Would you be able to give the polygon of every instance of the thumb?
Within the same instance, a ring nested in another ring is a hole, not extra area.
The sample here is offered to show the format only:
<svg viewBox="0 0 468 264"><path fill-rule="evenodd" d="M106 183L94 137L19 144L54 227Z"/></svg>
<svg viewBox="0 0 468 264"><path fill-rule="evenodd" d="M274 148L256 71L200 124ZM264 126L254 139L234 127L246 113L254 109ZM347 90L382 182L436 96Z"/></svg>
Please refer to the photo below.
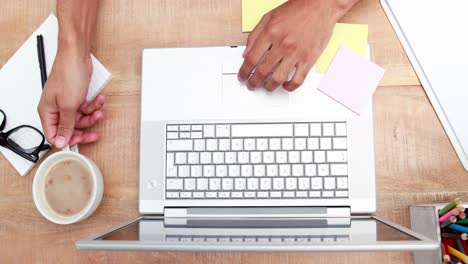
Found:
<svg viewBox="0 0 468 264"><path fill-rule="evenodd" d="M74 131L75 119L76 111L71 109L61 109L60 112L60 116L58 128L57 133L57 135L55 139L55 146L58 148L63 148L68 145Z"/></svg>

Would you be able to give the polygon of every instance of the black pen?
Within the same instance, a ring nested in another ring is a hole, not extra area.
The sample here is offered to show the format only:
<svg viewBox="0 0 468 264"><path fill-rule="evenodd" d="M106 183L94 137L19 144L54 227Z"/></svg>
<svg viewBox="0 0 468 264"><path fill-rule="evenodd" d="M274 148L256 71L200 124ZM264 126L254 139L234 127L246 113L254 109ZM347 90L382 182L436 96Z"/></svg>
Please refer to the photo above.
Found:
<svg viewBox="0 0 468 264"><path fill-rule="evenodd" d="M42 86L43 89L47 80L47 74L45 57L44 44L42 35L37 35L37 46L38 58L40 70Z"/></svg>

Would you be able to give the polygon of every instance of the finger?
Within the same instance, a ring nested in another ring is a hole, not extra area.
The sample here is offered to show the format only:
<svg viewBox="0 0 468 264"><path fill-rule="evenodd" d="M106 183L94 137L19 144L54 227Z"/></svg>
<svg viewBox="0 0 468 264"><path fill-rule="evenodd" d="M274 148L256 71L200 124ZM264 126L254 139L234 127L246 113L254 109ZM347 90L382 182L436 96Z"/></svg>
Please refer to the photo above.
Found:
<svg viewBox="0 0 468 264"><path fill-rule="evenodd" d="M250 89L253 89L264 84L276 66L282 58L282 56L277 48L272 48L265 56L261 62L256 66L255 71L252 76L248 81L247 84Z"/></svg>
<svg viewBox="0 0 468 264"><path fill-rule="evenodd" d="M86 115L89 115L98 110L102 108L105 103L105 99L106 99L104 95L99 95L91 102L86 102L81 105L79 111Z"/></svg>
<svg viewBox="0 0 468 264"><path fill-rule="evenodd" d="M77 144L85 144L94 142L98 140L98 136L97 133L93 132L84 132L78 135L73 135L73 136L70 141L69 145L72 146L76 145Z"/></svg>
<svg viewBox="0 0 468 264"><path fill-rule="evenodd" d="M249 35L247 41L246 48L243 53L242 57L245 58L246 55L250 50L255 43L255 42L265 26L269 21L271 17L270 13L268 13L264 15L260 21Z"/></svg>
<svg viewBox="0 0 468 264"><path fill-rule="evenodd" d="M295 61L290 57L286 57L288 58L285 58L280 62L278 66L270 76L264 85L267 90L272 91L276 89L280 86L286 81L288 81L287 79L289 74L294 67L295 63Z"/></svg>
<svg viewBox="0 0 468 264"><path fill-rule="evenodd" d="M257 64L260 62L271 46L271 43L266 37L260 36L252 47L248 53L246 53L245 59L239 71L238 77L240 81L247 81L249 78L251 73Z"/></svg>
<svg viewBox="0 0 468 264"><path fill-rule="evenodd" d="M55 142L54 143L56 147L61 149L68 145L74 131L75 119L76 111L71 108L65 108L60 111L60 118L58 126L57 135L55 138Z"/></svg>
<svg viewBox="0 0 468 264"><path fill-rule="evenodd" d="M293 91L303 84L304 81L307 76L308 72L309 72L313 65L312 64L309 64L305 65L300 65L296 66L296 71L292 79L283 83L283 88L289 91Z"/></svg>
<svg viewBox="0 0 468 264"><path fill-rule="evenodd" d="M41 100L38 107L38 111L40 118L43 130L46 138L49 143L53 143L56 135L57 133L57 128L59 120L59 118L58 109L55 109L55 107L51 107L44 99L41 99Z"/></svg>
<svg viewBox="0 0 468 264"><path fill-rule="evenodd" d="M76 122L75 128L78 129L88 128L94 126L96 123L104 118L104 114L102 110L98 110L89 115L81 115L80 119Z"/></svg>

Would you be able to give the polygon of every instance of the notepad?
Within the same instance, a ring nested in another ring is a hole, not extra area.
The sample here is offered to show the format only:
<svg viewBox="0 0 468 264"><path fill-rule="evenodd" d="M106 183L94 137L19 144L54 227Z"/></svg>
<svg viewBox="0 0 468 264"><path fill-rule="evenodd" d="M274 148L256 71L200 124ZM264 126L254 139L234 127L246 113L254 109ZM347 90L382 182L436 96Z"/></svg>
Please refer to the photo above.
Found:
<svg viewBox="0 0 468 264"><path fill-rule="evenodd" d="M0 70L0 108L4 111L7 116L7 125L4 131L20 125L30 125L37 128L42 131L42 127L38 113L37 108L42 92L39 63L38 61L36 43L36 36L41 33L44 38L44 44L47 72L50 74L57 50L58 22L56 16L51 14L43 23L27 40L6 63ZM112 76L106 68L92 55L93 71L87 97L88 102L97 96L110 80ZM26 160L6 148L0 147L0 151L22 176L26 175L35 164ZM41 157L45 154L45 150L39 154Z"/></svg>
<svg viewBox="0 0 468 264"><path fill-rule="evenodd" d="M288 0L242 0L242 32L248 32L252 31L264 15L275 8L286 2Z"/></svg>
<svg viewBox="0 0 468 264"><path fill-rule="evenodd" d="M317 72L322 73L326 72L330 64L334 58L340 47L344 45L351 49L355 52L365 58L367 52L368 40L368 25L358 24L337 23L334 28L333 33L326 48L321 55L316 63L316 68Z"/></svg>
<svg viewBox="0 0 468 264"><path fill-rule="evenodd" d="M329 68L320 83L319 90L359 115L372 98L373 94L384 74L384 69L362 57L346 46L342 46L339 50Z"/></svg>

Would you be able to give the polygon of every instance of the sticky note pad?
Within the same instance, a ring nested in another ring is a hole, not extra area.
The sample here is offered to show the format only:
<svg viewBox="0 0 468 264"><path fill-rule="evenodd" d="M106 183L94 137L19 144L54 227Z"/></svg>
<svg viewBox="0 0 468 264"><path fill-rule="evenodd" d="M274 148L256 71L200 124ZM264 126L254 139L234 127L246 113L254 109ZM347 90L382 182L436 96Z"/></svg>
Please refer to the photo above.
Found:
<svg viewBox="0 0 468 264"><path fill-rule="evenodd" d="M346 46L342 46L337 53L327 72L324 76L319 86L319 90L359 115L365 106L372 98L374 92L383 76L384 72L383 68L369 61Z"/></svg>
<svg viewBox="0 0 468 264"><path fill-rule="evenodd" d="M286 2L288 0L242 0L242 32L248 32L252 31L261 19L263 15L267 13L277 7Z"/></svg>
<svg viewBox="0 0 468 264"><path fill-rule="evenodd" d="M345 45L353 50L357 53L364 57L365 57L367 53L368 37L368 25L356 24L337 23L334 28L332 36L326 48L321 55L316 63L316 71L320 73L325 73L340 47Z"/></svg>

